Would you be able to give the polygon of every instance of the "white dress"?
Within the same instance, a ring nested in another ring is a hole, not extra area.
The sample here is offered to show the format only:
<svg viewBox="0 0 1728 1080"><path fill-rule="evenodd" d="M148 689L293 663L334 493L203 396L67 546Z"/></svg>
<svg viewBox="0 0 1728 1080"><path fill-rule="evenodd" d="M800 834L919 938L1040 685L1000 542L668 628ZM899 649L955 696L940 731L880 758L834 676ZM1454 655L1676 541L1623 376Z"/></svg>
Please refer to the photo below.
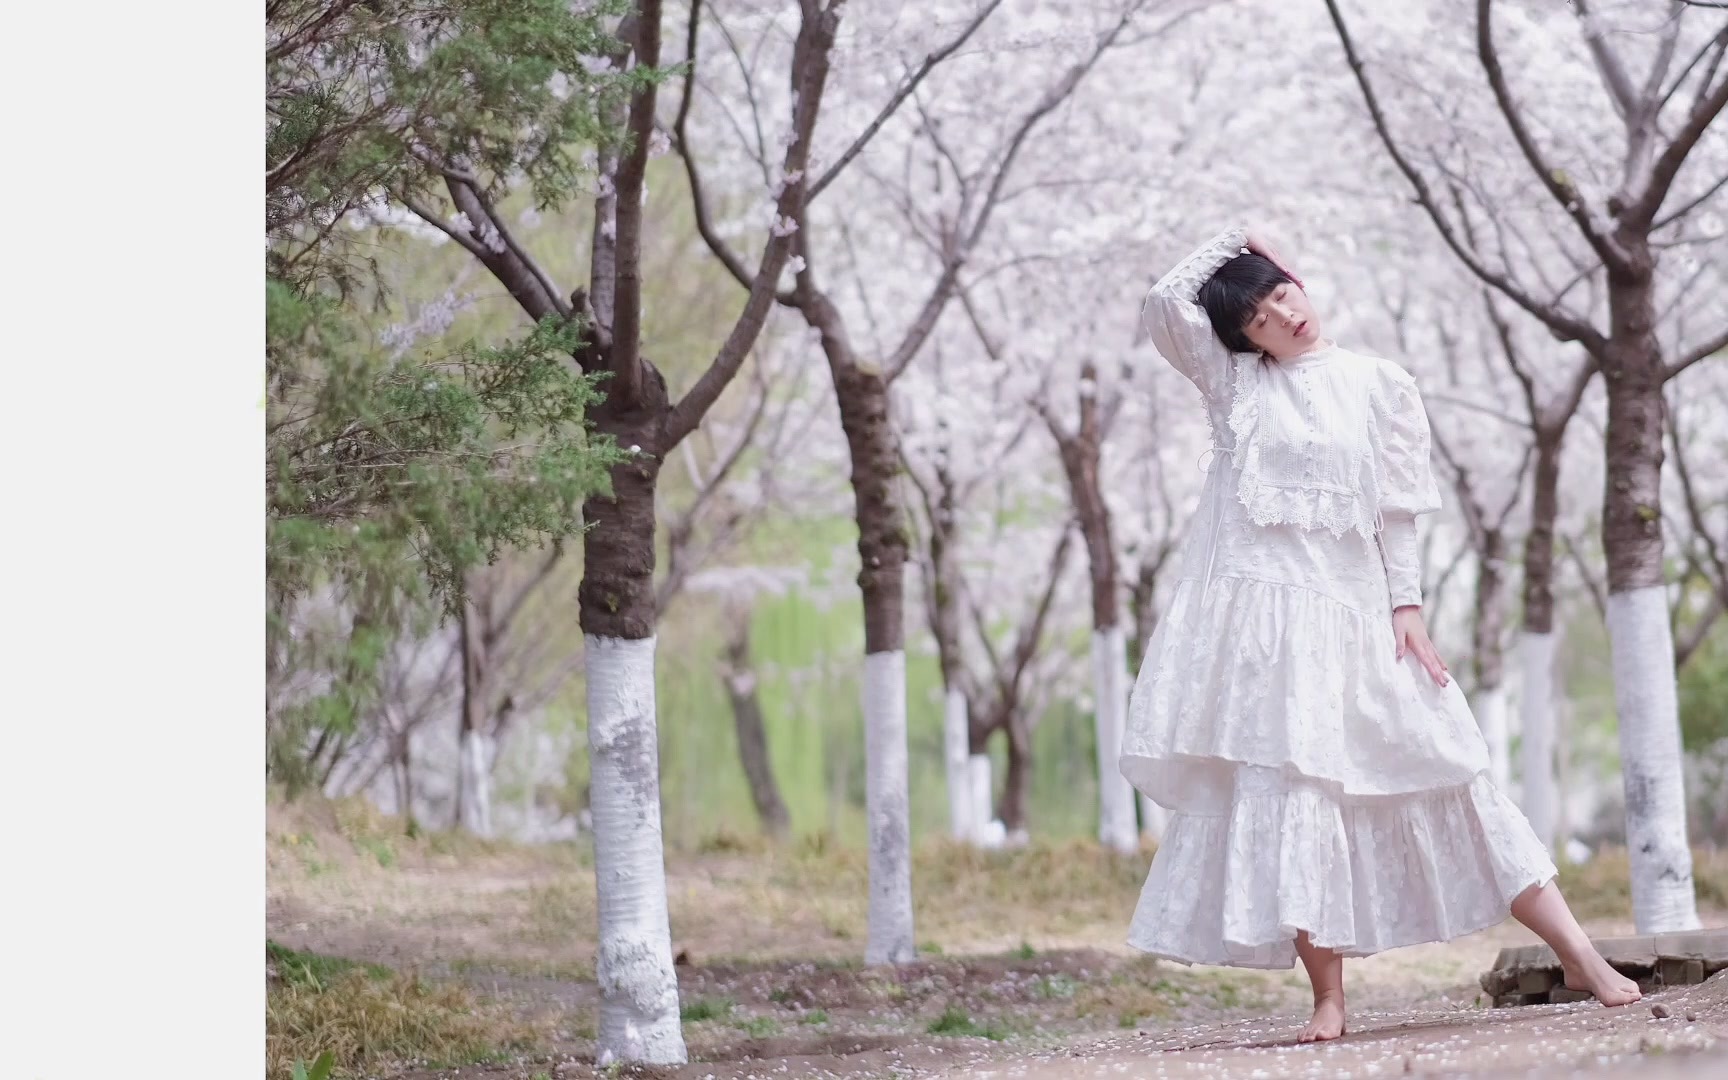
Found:
<svg viewBox="0 0 1728 1080"><path fill-rule="evenodd" d="M1243 248L1244 233L1233 229L1212 240L1153 287L1142 316L1159 352L1200 387L1211 420L1215 449L1196 519L1182 548L1180 578L1145 655L1131 698L1120 765L1127 780L1171 813L1130 927L1130 945L1184 963L1286 968L1295 964L1294 937L1305 929L1313 943L1352 956L1467 934L1502 921L1521 890L1553 879L1555 867L1519 809L1491 782L1486 744L1455 680L1439 688L1412 655L1396 660L1391 610L1421 600L1415 516L1439 509L1425 413L1413 378L1396 364L1328 345L1282 363L1225 350L1195 299L1201 283Z"/></svg>

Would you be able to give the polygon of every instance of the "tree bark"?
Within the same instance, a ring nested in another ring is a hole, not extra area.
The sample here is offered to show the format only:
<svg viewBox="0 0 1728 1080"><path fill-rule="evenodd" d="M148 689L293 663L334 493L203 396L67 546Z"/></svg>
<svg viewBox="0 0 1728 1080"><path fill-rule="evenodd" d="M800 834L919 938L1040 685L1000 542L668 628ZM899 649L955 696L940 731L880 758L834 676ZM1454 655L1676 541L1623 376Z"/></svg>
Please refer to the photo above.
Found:
<svg viewBox="0 0 1728 1080"><path fill-rule="evenodd" d="M1652 256L1646 238L1622 230L1618 237L1631 266L1609 272L1610 337L1601 360L1608 391L1603 539L1607 558L1607 612L1618 715L1635 921L1640 934L1698 928L1690 848L1688 844L1673 642L1667 610L1660 511L1664 421L1663 366L1655 329Z"/></svg>
<svg viewBox="0 0 1728 1080"><path fill-rule="evenodd" d="M753 802L764 831L777 840L784 840L790 833L790 818L773 772L758 691L758 681L751 658L749 642L751 627L750 615L746 612L739 615L728 630L721 675L732 710L741 763L749 785Z"/></svg>
<svg viewBox="0 0 1728 1080"><path fill-rule="evenodd" d="M1562 432L1536 427L1531 519L1524 543L1523 561L1521 658L1522 695L1520 704L1522 807L1534 830L1553 855L1560 853L1558 841L1560 791L1555 756L1557 744L1556 702L1559 689L1556 683L1553 579Z"/></svg>
<svg viewBox="0 0 1728 1080"><path fill-rule="evenodd" d="M1472 627L1473 645L1472 668L1476 715L1490 753L1491 774L1496 784L1506 791L1511 784L1510 743L1504 675L1504 646L1507 617L1507 598L1504 571L1505 534L1498 526L1483 528L1477 544L1477 574L1474 597Z"/></svg>
<svg viewBox="0 0 1728 1080"><path fill-rule="evenodd" d="M1030 724L1017 708L1007 718L1005 727L1007 750L1006 772L1001 803L1000 817L1006 831L1011 834L1024 833L1027 827L1030 777L1032 762L1032 754Z"/></svg>
<svg viewBox="0 0 1728 1080"><path fill-rule="evenodd" d="M1056 441L1087 552L1091 582L1095 718L1100 810L1099 839L1105 847L1122 852L1134 851L1138 845L1134 791L1120 772L1120 750L1124 731L1127 692L1125 644L1120 619L1118 564L1113 542L1110 515L1102 490L1100 475L1104 425L1097 396L1097 371L1090 362L1082 366L1078 427L1067 433L1052 414L1045 418Z"/></svg>

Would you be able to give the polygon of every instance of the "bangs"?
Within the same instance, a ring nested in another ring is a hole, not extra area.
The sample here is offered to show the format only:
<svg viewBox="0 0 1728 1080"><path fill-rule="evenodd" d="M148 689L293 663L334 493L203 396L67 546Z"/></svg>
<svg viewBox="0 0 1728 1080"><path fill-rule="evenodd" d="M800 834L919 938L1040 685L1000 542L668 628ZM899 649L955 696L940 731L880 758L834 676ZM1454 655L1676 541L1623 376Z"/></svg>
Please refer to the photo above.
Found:
<svg viewBox="0 0 1728 1080"><path fill-rule="evenodd" d="M1254 352L1256 348L1243 332L1261 302L1282 283L1292 283L1292 279L1266 258L1249 252L1226 262L1200 289L1198 299L1207 314L1217 336L1232 352Z"/></svg>

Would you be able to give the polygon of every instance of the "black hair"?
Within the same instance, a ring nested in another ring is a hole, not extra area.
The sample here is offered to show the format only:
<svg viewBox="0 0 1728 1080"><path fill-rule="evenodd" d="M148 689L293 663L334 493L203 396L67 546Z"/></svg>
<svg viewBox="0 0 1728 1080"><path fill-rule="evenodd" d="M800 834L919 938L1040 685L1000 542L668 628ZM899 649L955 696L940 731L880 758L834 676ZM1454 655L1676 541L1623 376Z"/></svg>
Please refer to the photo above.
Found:
<svg viewBox="0 0 1728 1080"><path fill-rule="evenodd" d="M1243 332L1262 301L1282 283L1294 283L1290 277L1269 260L1257 254L1246 253L1237 256L1222 266L1199 290L1198 299L1208 316L1215 332L1229 350L1243 353L1260 351Z"/></svg>

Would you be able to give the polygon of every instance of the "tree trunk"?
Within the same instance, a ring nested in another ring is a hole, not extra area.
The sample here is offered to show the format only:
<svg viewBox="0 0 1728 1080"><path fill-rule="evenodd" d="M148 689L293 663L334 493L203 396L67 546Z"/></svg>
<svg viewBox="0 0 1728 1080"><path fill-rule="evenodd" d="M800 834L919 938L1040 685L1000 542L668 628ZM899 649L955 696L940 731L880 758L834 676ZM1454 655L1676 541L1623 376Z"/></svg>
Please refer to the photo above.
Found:
<svg viewBox="0 0 1728 1080"><path fill-rule="evenodd" d="M1666 600L1660 506L1660 475L1663 456L1663 368L1654 328L1652 257L1644 238L1620 236L1631 255L1635 270L1609 272L1610 337L1602 363L1608 390L1603 534L1609 590L1606 618L1610 639L1620 740L1635 923L1640 934L1699 927L1687 830L1673 642Z"/></svg>
<svg viewBox="0 0 1728 1080"><path fill-rule="evenodd" d="M758 691L758 682L751 658L749 644L751 621L749 612L740 614L729 629L725 646L722 678L731 706L741 762L763 830L777 840L784 840L790 833L790 820L772 769Z"/></svg>
<svg viewBox="0 0 1728 1080"><path fill-rule="evenodd" d="M1100 810L1099 839L1105 847L1125 853L1137 849L1134 791L1120 771L1120 750L1124 731L1127 697L1125 634L1119 622L1118 566L1112 538L1110 514L1103 496L1100 477L1103 431L1096 391L1096 369L1089 363L1082 367L1078 428L1072 435L1063 432L1054 417L1045 417L1058 446L1076 514L1086 544L1091 581L1093 618L1092 648Z"/></svg>
<svg viewBox="0 0 1728 1080"><path fill-rule="evenodd" d="M943 721L944 769L949 799L950 819L950 834L956 840L974 843L979 841L982 822L974 818L972 812L974 803L969 768L969 720L967 700L963 690L950 684L945 687Z"/></svg>
<svg viewBox="0 0 1728 1080"><path fill-rule="evenodd" d="M658 424L668 411L664 384L655 368L643 361L639 404L622 404L609 397L593 413L597 429L614 437L621 448L640 448L611 471L613 494L585 502L584 575L578 591L586 657L590 789L598 910L597 980L601 996L598 1042L602 1057L662 1064L686 1062L667 909L659 784L655 689L655 494L659 468Z"/></svg>
<svg viewBox="0 0 1728 1080"><path fill-rule="evenodd" d="M462 667L461 725L459 733L455 817L457 827L473 836L491 838L491 769L495 748L492 736L487 679L486 634L476 602L471 596L464 598L458 622Z"/></svg>
<svg viewBox="0 0 1728 1080"><path fill-rule="evenodd" d="M801 313L820 336L831 373L849 453L861 566L859 581L863 603L865 650L863 701L867 755L866 776L870 892L865 963L908 963L916 959L912 909L904 639L904 568L910 545L894 480L899 464L889 419L888 387L880 370L857 363L840 311L811 285L806 271L797 294Z"/></svg>
<svg viewBox="0 0 1728 1080"><path fill-rule="evenodd" d="M1472 620L1474 701L1473 709L1489 750L1492 779L1504 791L1511 786L1510 741L1504 672L1504 643L1507 617L1507 597L1503 572L1504 552L1504 535L1498 528L1488 527L1481 530L1477 555L1477 570Z"/></svg>
<svg viewBox="0 0 1728 1080"><path fill-rule="evenodd" d="M475 837L488 838L493 837L492 814L492 769L496 759L496 740L486 732L465 728L461 733L459 745L457 809L459 827Z"/></svg>
<svg viewBox="0 0 1728 1080"><path fill-rule="evenodd" d="M976 831L977 843L981 846L995 846L992 837L996 820L992 758L987 752L979 751L971 753L967 760L968 789L971 797L970 819Z"/></svg>
<svg viewBox="0 0 1728 1080"><path fill-rule="evenodd" d="M959 603L960 577L955 561L953 538L955 523L954 483L944 461L935 469L938 492L934 506L928 506L930 521L929 553L933 579L926 597L931 629L936 642L944 690L943 736L945 780L949 798L951 836L958 841L978 843L988 814L980 818L972 814L974 802L968 765L970 730L968 702L963 681ZM940 451L945 460L948 450L945 442Z"/></svg>
<svg viewBox="0 0 1728 1080"><path fill-rule="evenodd" d="M1029 723L1016 709L1006 719L1004 730L1007 743L1007 765L1000 817L1007 834L1024 834L1027 829L1030 777L1032 756ZM985 762L988 768L988 757Z"/></svg>
<svg viewBox="0 0 1728 1080"><path fill-rule="evenodd" d="M1092 637L1092 654L1095 694L1095 725L1100 788L1100 842L1109 849L1125 853L1136 851L1138 840L1134 792L1120 772L1120 759L1126 712L1128 688L1124 663L1124 631L1119 625L1094 629Z"/></svg>
<svg viewBox="0 0 1728 1080"><path fill-rule="evenodd" d="M415 821L413 801L411 749L407 732L403 732L394 746L392 770L397 811L403 820L405 830L412 831Z"/></svg>
<svg viewBox="0 0 1728 1080"><path fill-rule="evenodd" d="M1553 624L1553 580L1562 431L1553 432L1537 428L1531 519L1524 546L1522 635L1521 640L1522 695L1520 707L1522 806L1537 836L1548 846L1551 855L1558 854L1559 802L1556 767L1556 686L1555 671L1556 640Z"/></svg>

